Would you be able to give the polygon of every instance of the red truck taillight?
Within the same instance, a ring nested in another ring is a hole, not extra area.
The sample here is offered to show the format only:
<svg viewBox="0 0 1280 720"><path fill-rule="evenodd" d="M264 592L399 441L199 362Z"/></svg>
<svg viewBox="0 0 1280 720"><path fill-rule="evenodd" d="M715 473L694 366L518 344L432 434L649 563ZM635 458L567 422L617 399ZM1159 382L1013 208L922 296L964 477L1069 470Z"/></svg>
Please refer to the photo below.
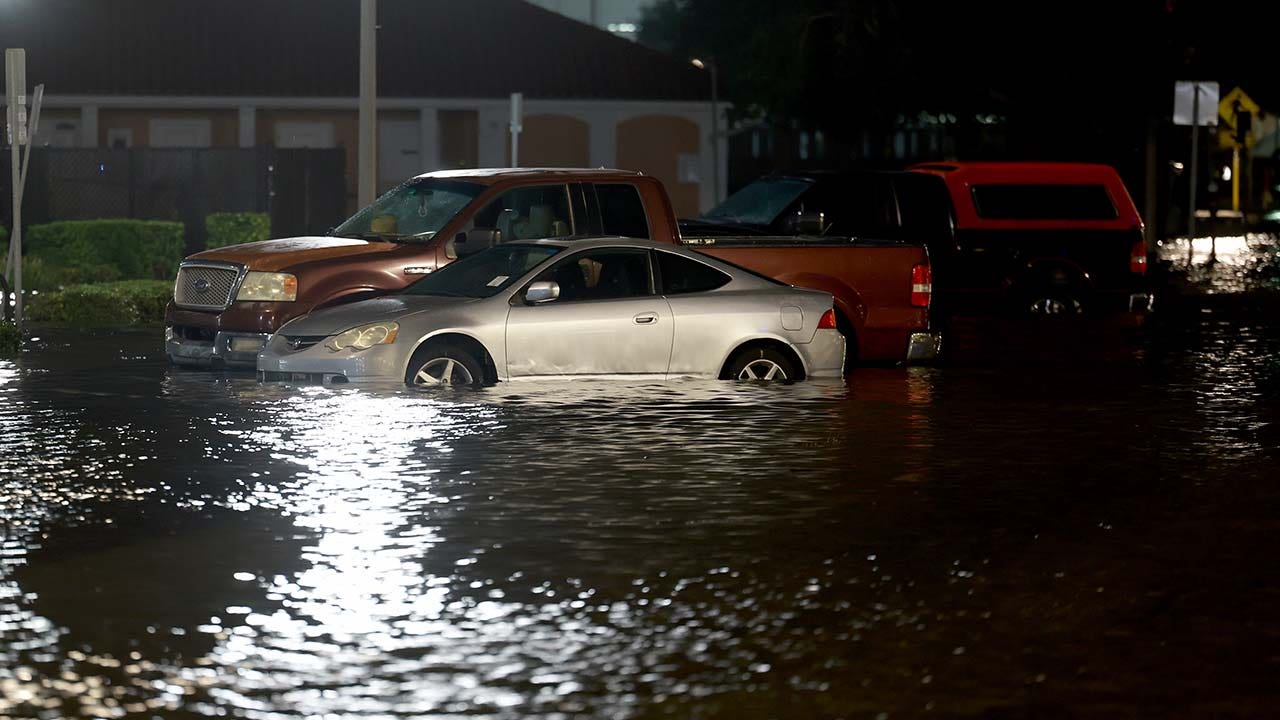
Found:
<svg viewBox="0 0 1280 720"><path fill-rule="evenodd" d="M930 303L932 290L932 278L931 267L926 264L919 264L912 267L911 290L910 302L913 307L928 307Z"/></svg>
<svg viewBox="0 0 1280 720"><path fill-rule="evenodd" d="M1131 273L1138 275L1145 275L1147 268L1148 261L1147 252L1145 241L1140 240L1134 243L1131 248L1130 257L1130 267Z"/></svg>
<svg viewBox="0 0 1280 720"><path fill-rule="evenodd" d="M820 318L817 329L837 329L836 317L833 309L828 309Z"/></svg>

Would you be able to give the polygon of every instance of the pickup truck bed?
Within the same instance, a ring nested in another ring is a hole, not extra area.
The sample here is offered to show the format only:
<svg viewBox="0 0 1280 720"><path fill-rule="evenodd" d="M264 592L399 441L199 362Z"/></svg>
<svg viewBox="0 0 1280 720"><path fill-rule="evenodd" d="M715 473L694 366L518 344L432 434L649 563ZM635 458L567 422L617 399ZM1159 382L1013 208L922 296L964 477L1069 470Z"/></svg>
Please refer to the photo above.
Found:
<svg viewBox="0 0 1280 720"><path fill-rule="evenodd" d="M701 252L796 286L824 290L834 295L839 328L846 336L851 357L864 361L929 360L937 351L937 339L927 333L929 324L928 307L912 305L911 267L928 265L928 255L923 247L898 242L825 237L767 236L681 237L681 244Z"/></svg>

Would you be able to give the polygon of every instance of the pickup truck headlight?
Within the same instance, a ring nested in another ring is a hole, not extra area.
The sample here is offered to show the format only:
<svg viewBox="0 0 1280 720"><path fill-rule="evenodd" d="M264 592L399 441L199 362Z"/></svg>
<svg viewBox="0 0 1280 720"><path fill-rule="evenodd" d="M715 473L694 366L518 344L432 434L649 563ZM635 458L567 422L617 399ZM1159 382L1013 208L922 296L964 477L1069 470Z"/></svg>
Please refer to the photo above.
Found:
<svg viewBox="0 0 1280 720"><path fill-rule="evenodd" d="M246 274L236 297L236 301L296 301L298 284L296 277L292 274L251 271Z"/></svg>
<svg viewBox="0 0 1280 720"><path fill-rule="evenodd" d="M332 352L337 352L344 349L352 349L358 351L365 350L380 344L390 344L395 341L398 331L398 323L388 321L360 326L343 332L331 338L325 342L325 347Z"/></svg>

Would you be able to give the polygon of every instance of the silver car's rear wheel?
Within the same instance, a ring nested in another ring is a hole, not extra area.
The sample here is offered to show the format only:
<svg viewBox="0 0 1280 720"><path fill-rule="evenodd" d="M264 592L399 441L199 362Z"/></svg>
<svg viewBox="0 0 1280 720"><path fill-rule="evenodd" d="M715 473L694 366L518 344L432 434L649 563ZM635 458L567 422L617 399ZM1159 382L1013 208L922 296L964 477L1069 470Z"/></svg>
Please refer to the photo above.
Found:
<svg viewBox="0 0 1280 720"><path fill-rule="evenodd" d="M793 382L801 379L803 374L797 367L796 361L777 348L756 346L743 349L734 355L722 377L745 382Z"/></svg>
<svg viewBox="0 0 1280 720"><path fill-rule="evenodd" d="M737 379L741 381L770 381L775 380L784 381L788 379L786 371L782 366L770 359L762 358L748 363L738 374Z"/></svg>
<svg viewBox="0 0 1280 720"><path fill-rule="evenodd" d="M479 385L484 382L485 375L480 361L475 358L468 352L452 344L444 343L434 343L419 349L414 355L406 372L405 382L410 385L423 387Z"/></svg>

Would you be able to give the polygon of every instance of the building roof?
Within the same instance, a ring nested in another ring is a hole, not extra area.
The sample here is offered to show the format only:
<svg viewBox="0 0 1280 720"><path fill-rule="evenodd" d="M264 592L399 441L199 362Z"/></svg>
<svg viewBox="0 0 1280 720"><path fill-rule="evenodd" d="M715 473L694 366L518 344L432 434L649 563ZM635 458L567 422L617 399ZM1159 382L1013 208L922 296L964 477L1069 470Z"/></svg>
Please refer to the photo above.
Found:
<svg viewBox="0 0 1280 720"><path fill-rule="evenodd" d="M0 4L0 40L5 48L26 47L28 85L44 83L49 95L292 97L355 97L358 93L359 0L8 0ZM503 98L515 91L539 99L705 100L710 96L708 74L685 62L519 0L379 0L378 91L379 97L430 98Z"/></svg>

